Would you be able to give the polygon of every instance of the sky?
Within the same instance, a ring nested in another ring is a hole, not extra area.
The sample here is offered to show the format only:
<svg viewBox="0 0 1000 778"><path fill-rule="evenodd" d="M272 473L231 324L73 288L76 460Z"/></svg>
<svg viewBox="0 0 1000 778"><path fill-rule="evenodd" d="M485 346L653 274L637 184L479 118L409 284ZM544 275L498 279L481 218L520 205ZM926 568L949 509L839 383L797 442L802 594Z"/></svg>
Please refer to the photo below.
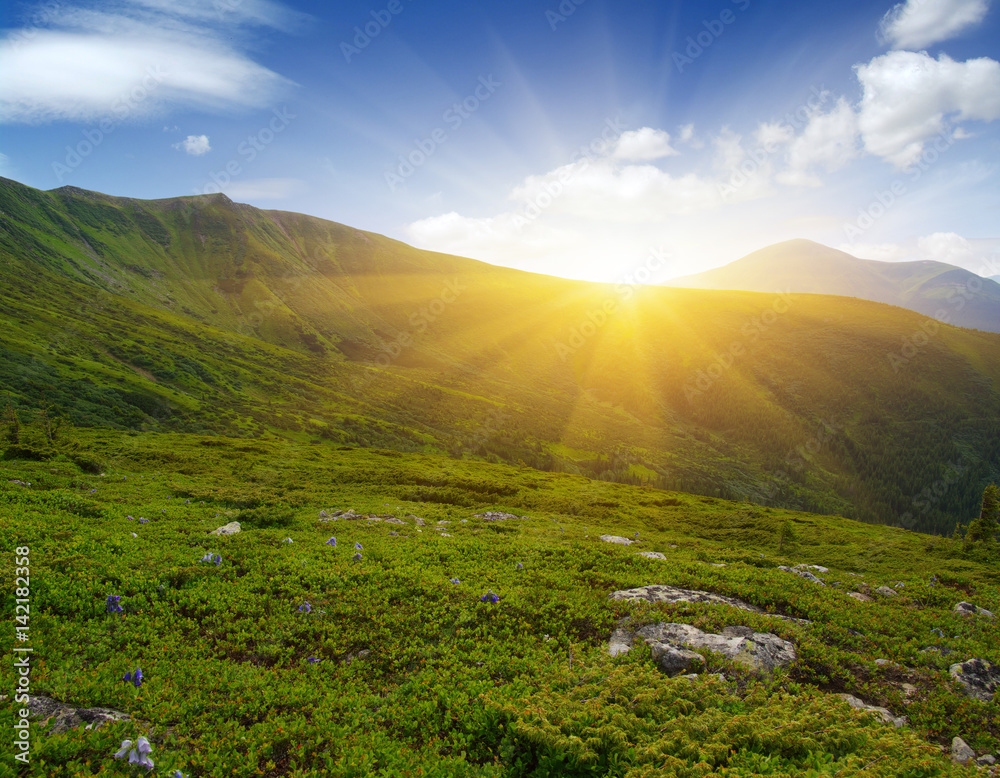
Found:
<svg viewBox="0 0 1000 778"><path fill-rule="evenodd" d="M808 238L868 259L949 261L984 276L1000 275L1000 12L987 0L844 1L832 3L738 0L659 2L648 0L390 0L280 3L269 0L44 0L38 3L6 2L0 14L0 175L46 191L67 185L123 196L151 199L218 192L262 208L301 212L382 234L425 248L546 274L613 282L637 277L652 284L722 265L783 239Z"/></svg>

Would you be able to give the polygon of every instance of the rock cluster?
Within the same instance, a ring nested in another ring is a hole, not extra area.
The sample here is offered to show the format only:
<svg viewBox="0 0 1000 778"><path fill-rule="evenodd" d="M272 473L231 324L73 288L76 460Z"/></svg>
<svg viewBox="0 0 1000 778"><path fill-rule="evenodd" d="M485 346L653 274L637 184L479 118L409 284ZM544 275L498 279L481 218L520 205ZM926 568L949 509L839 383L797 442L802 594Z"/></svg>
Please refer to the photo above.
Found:
<svg viewBox="0 0 1000 778"><path fill-rule="evenodd" d="M793 644L771 633L759 633L746 626L727 626L721 634L708 633L686 624L674 623L651 624L631 632L625 619L614 632L609 643L609 652L613 657L627 653L639 638L649 645L654 659L661 668L670 675L680 675L701 668L704 662L703 657L692 649L706 649L720 654L756 672L765 673L788 665L797 658Z"/></svg>

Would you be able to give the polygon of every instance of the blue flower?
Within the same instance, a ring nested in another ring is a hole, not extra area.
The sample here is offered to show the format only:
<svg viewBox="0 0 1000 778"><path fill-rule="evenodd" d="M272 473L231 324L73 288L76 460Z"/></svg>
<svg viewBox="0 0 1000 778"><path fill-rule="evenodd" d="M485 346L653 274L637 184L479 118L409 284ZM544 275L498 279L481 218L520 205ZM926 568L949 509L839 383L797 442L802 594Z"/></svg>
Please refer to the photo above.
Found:
<svg viewBox="0 0 1000 778"><path fill-rule="evenodd" d="M360 552L358 552L351 558L355 561L360 561L362 560L362 556Z"/></svg>
<svg viewBox="0 0 1000 778"><path fill-rule="evenodd" d="M310 657L306 660L310 663L314 663L312 664L318 663L322 660L321 659L314 657Z"/></svg>
<svg viewBox="0 0 1000 778"><path fill-rule="evenodd" d="M219 555L215 555L212 559L211 561L214 561L217 567L221 565L222 561L222 557Z"/></svg>
<svg viewBox="0 0 1000 778"><path fill-rule="evenodd" d="M364 549L360 543L361 542L356 542L355 545L356 550L360 551Z"/></svg>
<svg viewBox="0 0 1000 778"><path fill-rule="evenodd" d="M519 562L518 561L516 568L518 570L523 570L523 564Z"/></svg>
<svg viewBox="0 0 1000 778"><path fill-rule="evenodd" d="M490 590L484 595L480 599L481 602L488 602L494 604L498 602L500 598Z"/></svg>
<svg viewBox="0 0 1000 778"><path fill-rule="evenodd" d="M93 489L88 493L93 494L97 492L97 489Z"/></svg>
<svg viewBox="0 0 1000 778"><path fill-rule="evenodd" d="M186 778L182 772L178 769L177 768L170 776L170 778Z"/></svg>
<svg viewBox="0 0 1000 778"><path fill-rule="evenodd" d="M143 681L143 675L141 669L137 668L134 673L130 672L125 675L122 679L124 681L133 683L136 688L140 688Z"/></svg>
<svg viewBox="0 0 1000 778"><path fill-rule="evenodd" d="M112 613L119 613L123 612L123 609L119 603L120 599L120 595L109 595L107 598L106 607L106 611Z"/></svg>
<svg viewBox="0 0 1000 778"><path fill-rule="evenodd" d="M460 584L460 580L457 578L452 578L450 582L457 585Z"/></svg>
<svg viewBox="0 0 1000 778"><path fill-rule="evenodd" d="M202 562L209 562L209 563L213 561L213 555L210 553L205 554L200 560Z"/></svg>
<svg viewBox="0 0 1000 778"><path fill-rule="evenodd" d="M148 756L151 751L151 746L148 741L144 736L140 736L136 742L136 747L132 747L133 745L131 740L122 741L121 748L113 755L118 759L125 758L127 753L129 764L137 764L147 767L147 769L152 770L154 765L153 761Z"/></svg>
<svg viewBox="0 0 1000 778"><path fill-rule="evenodd" d="M301 605L299 606L298 611L308 613L312 610L310 603L306 601Z"/></svg>
<svg viewBox="0 0 1000 778"><path fill-rule="evenodd" d="M284 543L289 543L289 544L293 543L293 540L289 537L282 541Z"/></svg>
<svg viewBox="0 0 1000 778"><path fill-rule="evenodd" d="M149 520L144 518L140 517L139 521L141 524L145 524L149 522Z"/></svg>
<svg viewBox="0 0 1000 778"><path fill-rule="evenodd" d="M327 542L326 540L326 545L330 545L334 547L337 547L337 541L335 537L331 537Z"/></svg>

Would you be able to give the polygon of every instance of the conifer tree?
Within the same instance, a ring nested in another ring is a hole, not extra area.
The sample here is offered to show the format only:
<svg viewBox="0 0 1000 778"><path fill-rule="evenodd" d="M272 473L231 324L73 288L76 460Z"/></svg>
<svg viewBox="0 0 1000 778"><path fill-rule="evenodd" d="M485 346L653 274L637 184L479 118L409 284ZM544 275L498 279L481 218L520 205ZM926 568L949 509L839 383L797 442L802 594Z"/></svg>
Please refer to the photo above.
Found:
<svg viewBox="0 0 1000 778"><path fill-rule="evenodd" d="M991 484L984 490L980 517L972 522L968 531L967 542L984 541L988 542L993 540L996 534L997 528L998 513L1000 513L1000 496L998 496L998 488L995 484Z"/></svg>

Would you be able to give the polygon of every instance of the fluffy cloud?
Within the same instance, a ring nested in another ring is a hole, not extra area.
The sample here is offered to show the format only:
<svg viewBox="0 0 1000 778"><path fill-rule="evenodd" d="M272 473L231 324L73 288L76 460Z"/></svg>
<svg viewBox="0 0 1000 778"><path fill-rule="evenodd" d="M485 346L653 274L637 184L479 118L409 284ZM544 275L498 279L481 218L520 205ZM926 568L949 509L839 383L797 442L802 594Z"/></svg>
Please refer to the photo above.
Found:
<svg viewBox="0 0 1000 778"><path fill-rule="evenodd" d="M866 151L886 159L902 170L916 162L923 152L925 142L936 136L954 137L952 123L957 120L992 120L1000 118L1000 63L987 57L957 63L942 53L936 60L923 52L893 51L873 59L868 64L854 66L863 91L857 119Z"/></svg>
<svg viewBox="0 0 1000 778"><path fill-rule="evenodd" d="M194 156L200 156L211 150L209 139L206 135L195 136L190 134L184 141L173 146L175 149L182 149L188 154Z"/></svg>
<svg viewBox="0 0 1000 778"><path fill-rule="evenodd" d="M32 123L56 121L126 120L161 114L174 105L219 111L268 105L290 82L248 58L231 44L234 28L247 24L283 25L287 20L278 7L251 0L233 4L232 12L211 11L217 19L207 20L207 7L189 0L178 3L155 0L134 0L110 6L107 11L61 5L46 18L46 28L13 31L0 44L0 70L10 75L0 82L0 122Z"/></svg>
<svg viewBox="0 0 1000 778"><path fill-rule="evenodd" d="M908 0L893 7L882 19L879 39L897 49L920 49L953 37L969 27L980 23L988 12L989 0Z"/></svg>
<svg viewBox="0 0 1000 778"><path fill-rule="evenodd" d="M649 161L669 156L677 155L678 153L670 144L670 135L662 130L657 130L647 127L634 131L625 131L619 138L613 156L617 159L635 161Z"/></svg>
<svg viewBox="0 0 1000 778"><path fill-rule="evenodd" d="M917 248L920 258L924 260L932 260L958 266L968 266L974 259L977 253L968 239L953 232L940 232L919 238Z"/></svg>
<svg viewBox="0 0 1000 778"><path fill-rule="evenodd" d="M819 186L822 182L810 172L818 166L830 172L835 171L857 156L858 121L853 109L845 99L841 98L830 112L813 114L802 133L790 143L788 150L788 168L776 177L780 183L801 186Z"/></svg>

